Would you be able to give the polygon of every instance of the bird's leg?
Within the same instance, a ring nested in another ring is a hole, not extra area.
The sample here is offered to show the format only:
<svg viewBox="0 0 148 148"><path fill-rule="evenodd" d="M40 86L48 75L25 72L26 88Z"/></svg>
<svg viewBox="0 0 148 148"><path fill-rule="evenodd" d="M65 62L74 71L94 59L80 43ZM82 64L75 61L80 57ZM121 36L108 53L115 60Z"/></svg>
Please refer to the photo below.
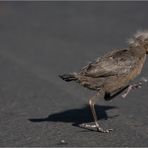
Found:
<svg viewBox="0 0 148 148"><path fill-rule="evenodd" d="M96 99L100 94L99 92L95 97L92 97L89 101L90 108L92 113L95 124L96 127L99 132L107 132L107 133L111 130L104 130L100 125L97 120L98 120L97 117L95 109L95 105L94 107Z"/></svg>
<svg viewBox="0 0 148 148"><path fill-rule="evenodd" d="M97 114L96 116L95 105L94 107L97 98L103 94L100 92L98 92L95 96L89 99L89 103L90 107L93 117L95 124L96 125L84 124L79 125L84 128L90 128L88 129L97 128L98 131L100 132L107 133L111 131L113 129L105 130L100 126L100 125L97 120Z"/></svg>
<svg viewBox="0 0 148 148"><path fill-rule="evenodd" d="M106 92L104 98L106 101L109 101L116 97L116 96L120 94L126 89L130 86L128 85L124 87L119 89L112 93L110 93Z"/></svg>
<svg viewBox="0 0 148 148"><path fill-rule="evenodd" d="M142 82L140 80L140 82L133 84L129 85L126 92L121 96L124 98L129 94L129 93L132 89L141 88L142 86Z"/></svg>

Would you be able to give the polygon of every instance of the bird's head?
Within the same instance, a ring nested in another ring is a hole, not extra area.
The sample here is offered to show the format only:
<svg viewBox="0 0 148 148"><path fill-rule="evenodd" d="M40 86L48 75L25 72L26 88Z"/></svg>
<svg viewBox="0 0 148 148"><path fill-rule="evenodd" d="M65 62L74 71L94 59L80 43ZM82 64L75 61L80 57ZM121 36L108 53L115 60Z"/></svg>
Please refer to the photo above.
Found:
<svg viewBox="0 0 148 148"><path fill-rule="evenodd" d="M148 54L148 30L146 31L139 31L132 37L134 38L130 38L128 41L130 47L137 47L144 48L147 54Z"/></svg>

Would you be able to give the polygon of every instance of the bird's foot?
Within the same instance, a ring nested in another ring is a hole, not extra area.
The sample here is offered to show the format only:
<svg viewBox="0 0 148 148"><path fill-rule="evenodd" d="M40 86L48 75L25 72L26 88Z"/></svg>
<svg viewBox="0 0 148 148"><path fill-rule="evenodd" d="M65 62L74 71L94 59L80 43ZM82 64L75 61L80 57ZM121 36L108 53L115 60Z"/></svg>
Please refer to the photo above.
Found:
<svg viewBox="0 0 148 148"><path fill-rule="evenodd" d="M129 87L128 87L126 92L122 95L122 98L125 98L129 93L132 89L142 88L142 82L141 81L134 84L129 85Z"/></svg>
<svg viewBox="0 0 148 148"><path fill-rule="evenodd" d="M114 130L112 129L104 129L97 124L88 124L84 123L79 125L81 128L90 129L88 130L93 130L97 129L98 132L107 133L108 133Z"/></svg>
<svg viewBox="0 0 148 148"><path fill-rule="evenodd" d="M143 77L139 80L141 80L141 82L148 82L147 78Z"/></svg>
<svg viewBox="0 0 148 148"><path fill-rule="evenodd" d="M146 82L144 83L148 82L148 80L146 78L142 77L139 82L138 82L134 84L129 85L129 86L127 90L122 96L124 99L132 89L141 88L142 88L143 83Z"/></svg>
<svg viewBox="0 0 148 148"><path fill-rule="evenodd" d="M104 129L101 127L97 127L97 131L100 132L105 133L109 133L114 130L112 129Z"/></svg>

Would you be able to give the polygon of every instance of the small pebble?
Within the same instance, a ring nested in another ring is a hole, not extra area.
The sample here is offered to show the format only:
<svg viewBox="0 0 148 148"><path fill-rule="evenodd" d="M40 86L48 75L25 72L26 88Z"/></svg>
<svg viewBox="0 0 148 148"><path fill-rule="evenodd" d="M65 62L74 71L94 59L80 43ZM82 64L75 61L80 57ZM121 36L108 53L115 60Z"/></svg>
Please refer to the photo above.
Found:
<svg viewBox="0 0 148 148"><path fill-rule="evenodd" d="M65 140L62 139L60 142L62 144L66 144Z"/></svg>
<svg viewBox="0 0 148 148"><path fill-rule="evenodd" d="M65 143L65 140L61 140L61 143Z"/></svg>

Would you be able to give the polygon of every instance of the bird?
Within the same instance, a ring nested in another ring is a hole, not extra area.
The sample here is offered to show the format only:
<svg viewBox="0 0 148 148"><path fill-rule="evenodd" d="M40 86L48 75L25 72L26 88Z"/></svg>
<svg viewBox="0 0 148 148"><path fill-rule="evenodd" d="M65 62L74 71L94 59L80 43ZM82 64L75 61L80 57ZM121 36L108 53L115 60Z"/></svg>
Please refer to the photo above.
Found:
<svg viewBox="0 0 148 148"><path fill-rule="evenodd" d="M137 31L128 41L127 47L123 48L119 48L113 49L107 53L103 56L99 57L85 66L77 72L75 72L67 74L60 74L59 77L68 82L73 81L74 81L87 88L91 90L93 90L97 92L95 96L91 97L89 100L89 104L90 108L94 121L94 125L85 124L85 123L80 126L87 129L89 128L94 129L94 128L99 132L108 133L113 130L111 129L104 129L99 123L95 109L95 104L98 98L103 98L107 101L112 99L113 98L117 95L126 90L127 90L122 96L122 97L126 97L129 92L134 88L138 88L141 87L142 83L140 82L131 84L131 83L141 72L146 59L146 55L148 54L148 30L145 30L141 31Z"/></svg>

